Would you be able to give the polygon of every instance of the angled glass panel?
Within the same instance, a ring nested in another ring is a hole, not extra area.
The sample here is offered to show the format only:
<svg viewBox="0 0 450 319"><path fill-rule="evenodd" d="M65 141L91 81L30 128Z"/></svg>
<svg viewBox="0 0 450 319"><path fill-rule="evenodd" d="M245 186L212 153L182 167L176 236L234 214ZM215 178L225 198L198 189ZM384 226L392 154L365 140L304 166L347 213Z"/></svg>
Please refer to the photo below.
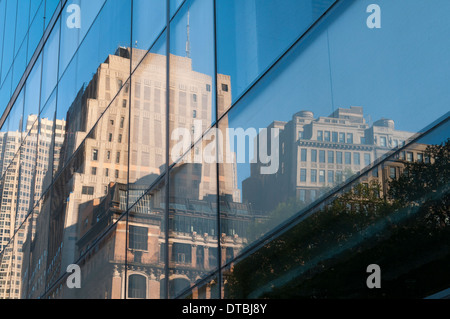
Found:
<svg viewBox="0 0 450 319"><path fill-rule="evenodd" d="M169 268L169 298L175 298L189 288L194 285L196 281L203 278L219 267L219 244L217 198L217 146L218 138L216 130L212 130L177 162L170 172L169 217Z"/></svg>
<svg viewBox="0 0 450 319"><path fill-rule="evenodd" d="M61 49L59 63L59 78L62 76L84 38L89 31L92 25L97 18L105 3L105 0L78 0L76 1L67 2L65 7L63 8L61 16ZM114 6L118 5L118 1L110 1L110 6ZM121 27L130 28L125 22ZM117 21L123 21L124 17Z"/></svg>
<svg viewBox="0 0 450 319"><path fill-rule="evenodd" d="M43 52L43 57L42 66L45 71L42 78L41 101L42 107L46 102L50 95L53 91L56 85L57 80L58 64L59 47L60 29L60 20L58 20L55 25L44 47Z"/></svg>
<svg viewBox="0 0 450 319"><path fill-rule="evenodd" d="M131 206L127 215L128 223L127 231L126 264L127 285L124 290L126 299L156 299L165 298L165 288L164 284L165 272L165 254L166 250L165 237L166 232L164 220L165 212L164 206L165 200L165 186L164 181L160 181L153 186L151 190L147 191L138 182L129 184L129 191L130 197L140 198L137 200L132 200L135 204Z"/></svg>
<svg viewBox="0 0 450 319"><path fill-rule="evenodd" d="M270 1L259 1L219 0L217 4L216 12L217 16L218 73L230 76L231 80L230 92L234 92L232 102L236 100L276 59L288 49L290 45L335 2L334 0L308 0L304 1L286 0L276 2ZM231 105L226 103L226 109Z"/></svg>
<svg viewBox="0 0 450 319"><path fill-rule="evenodd" d="M35 64L27 79L25 86L24 116L23 126L23 130L24 134L27 134L31 128L28 124L34 122L38 118L40 109L41 82L42 70L42 55L40 55Z"/></svg>
<svg viewBox="0 0 450 319"><path fill-rule="evenodd" d="M50 213L50 193L47 193L45 197L38 201L31 214L28 218L31 224L28 229L28 233L24 245L25 251L28 254L24 256L22 267L22 299L37 299L42 297L46 290L46 277L47 271L50 267L48 259L49 227Z"/></svg>
<svg viewBox="0 0 450 319"><path fill-rule="evenodd" d="M133 46L132 69L134 70L146 53L148 51L156 52L156 46L161 42L160 37L165 37L163 33L166 25L166 5L167 1L134 0L133 3L133 29L132 42Z"/></svg>
<svg viewBox="0 0 450 319"><path fill-rule="evenodd" d="M11 0L6 0L6 13L4 23L4 46L2 58L2 69L1 82L3 82L8 72L12 65L14 56L15 34L16 15L17 5L17 1Z"/></svg>
<svg viewBox="0 0 450 319"><path fill-rule="evenodd" d="M104 215L106 208L118 201L113 211L118 215L125 214L127 206L128 148L126 141L119 142L118 138L119 134L128 135L128 122L124 120L124 126L120 128L120 118L128 116L128 108L123 108L122 103L116 103L117 98L98 120L76 148L72 147L80 142L72 137L69 130L71 123L67 121L64 129L57 127L65 123L56 119L54 124L55 134L54 163L59 156L58 169L55 174L52 189L52 218L50 222L52 235L50 246L54 250L49 250L49 258L54 258L55 266L49 279L51 284L65 274L65 268L79 259L90 246L85 241L85 234L89 231L89 242L94 242L96 238L100 238L108 228L104 223L111 224L114 216L110 214ZM80 121L86 121L86 113L79 113ZM60 148L58 142L64 133L64 139ZM95 103L89 107L98 107ZM92 112L98 114L94 108ZM121 90L118 95L123 95Z"/></svg>
<svg viewBox="0 0 450 319"><path fill-rule="evenodd" d="M83 253L75 263L79 268L72 267L65 276L59 289L55 296L50 295L50 298L67 299L124 299L124 288L126 272L125 267L125 236L126 218L120 218L117 209L121 204L111 202L115 196L114 192L120 190L116 183L116 189L111 191L112 197L107 196L102 203L104 207L99 215L90 218L83 221L86 225L83 236L78 242L78 246ZM99 233L103 233L101 237L96 236Z"/></svg>
<svg viewBox="0 0 450 319"><path fill-rule="evenodd" d="M214 63L214 11L212 2L192 1L186 1L179 9L171 24L170 86L169 103L169 123L170 137L169 154L171 158L171 163L176 159L173 150L178 140L180 131L188 131L191 138L190 147L215 120L216 116L215 99L213 94L215 90Z"/></svg>
<svg viewBox="0 0 450 319"><path fill-rule="evenodd" d="M57 113L57 120L66 120L66 137L73 140L68 144L72 148L65 150L65 161L67 161L89 132L117 94L116 103L123 103L122 97L128 93L125 84L129 77L130 71L130 64L129 51L126 47L130 42L130 36L131 2L108 1L100 13L76 54L65 71L63 76L58 84ZM61 48L65 46L65 42L61 38ZM115 22L121 20L121 25ZM65 30L63 21L62 30Z"/></svg>
<svg viewBox="0 0 450 319"><path fill-rule="evenodd" d="M13 70L11 70L6 77L0 89L0 111L3 113L7 106L10 100L11 94L11 93L12 71Z"/></svg>
<svg viewBox="0 0 450 319"><path fill-rule="evenodd" d="M166 170L166 95L166 71L165 36L162 36L149 53L145 55L139 66L134 72L131 78L131 84L130 95L122 98L126 101L129 97L131 101L130 119L130 134L129 138L130 148L130 165L129 180L130 184L137 184L141 185L143 189L149 188ZM134 204L136 197L130 197L130 205ZM118 124L123 125L123 120L128 121L128 117L126 117ZM128 144L128 139L123 141ZM123 139L128 138L124 134ZM136 53L137 49L132 51ZM141 51L143 54L147 51Z"/></svg>
<svg viewBox="0 0 450 319"><path fill-rule="evenodd" d="M29 24L29 20L30 2L26 1L16 1L18 8L16 20L15 33L15 44L16 42L14 56L16 56L20 48L20 46L26 37L26 32L27 34ZM25 59L26 53L23 55ZM24 52L26 52L25 48Z"/></svg>
<svg viewBox="0 0 450 319"><path fill-rule="evenodd" d="M45 1L42 1L34 17L30 17L30 25L28 33L28 47L27 62L30 61L42 37L44 30L45 3ZM36 1L31 1L34 2Z"/></svg>
<svg viewBox="0 0 450 319"><path fill-rule="evenodd" d="M0 297L3 299L19 299L22 295L22 284L23 286L22 277L23 265L24 257L29 256L29 249L23 246L27 237L30 224L28 219L17 231L3 251L0 259L1 261L0 276L2 283L0 290Z"/></svg>

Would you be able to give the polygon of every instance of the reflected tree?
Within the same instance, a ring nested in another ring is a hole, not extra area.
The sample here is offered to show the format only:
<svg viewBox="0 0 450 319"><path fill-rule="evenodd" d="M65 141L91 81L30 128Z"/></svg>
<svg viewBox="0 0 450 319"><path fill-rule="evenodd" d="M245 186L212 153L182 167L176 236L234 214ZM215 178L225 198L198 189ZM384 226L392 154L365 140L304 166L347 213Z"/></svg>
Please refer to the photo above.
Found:
<svg viewBox="0 0 450 319"><path fill-rule="evenodd" d="M231 298L344 298L349 297L364 298L423 297L450 286L450 275L448 271L450 264L450 226L448 213L450 209L449 180L449 141L440 145L427 146L423 162L401 162L404 166L403 174L397 179L388 181L388 196L380 196L382 186L377 179L359 184L337 196L305 219L300 218L296 225L235 265L227 274L227 295ZM368 289L366 285L366 267L373 263L381 265L383 277L382 289ZM296 207L292 202L278 207L272 214L290 215L285 211Z"/></svg>

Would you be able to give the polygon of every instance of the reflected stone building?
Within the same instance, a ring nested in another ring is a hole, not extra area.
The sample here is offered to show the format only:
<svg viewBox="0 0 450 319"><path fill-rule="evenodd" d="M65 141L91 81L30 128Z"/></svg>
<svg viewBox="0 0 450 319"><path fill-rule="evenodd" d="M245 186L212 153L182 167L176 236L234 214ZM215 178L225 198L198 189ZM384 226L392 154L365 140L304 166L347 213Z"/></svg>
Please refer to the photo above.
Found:
<svg viewBox="0 0 450 319"><path fill-rule="evenodd" d="M267 175L258 175L261 163L251 164L251 176L243 182L243 197L244 201L252 204L256 210L274 209L278 203L294 198L306 203L311 202L319 198L322 191L338 185L354 174L360 171L391 150L403 145L407 139L411 137L413 133L395 130L394 120L382 119L370 125L365 120L362 107L350 107L349 109L340 108L327 117L314 118L314 114L309 111L302 111L295 114L290 122L274 121L269 128L278 128L280 132L279 168L277 174Z"/></svg>

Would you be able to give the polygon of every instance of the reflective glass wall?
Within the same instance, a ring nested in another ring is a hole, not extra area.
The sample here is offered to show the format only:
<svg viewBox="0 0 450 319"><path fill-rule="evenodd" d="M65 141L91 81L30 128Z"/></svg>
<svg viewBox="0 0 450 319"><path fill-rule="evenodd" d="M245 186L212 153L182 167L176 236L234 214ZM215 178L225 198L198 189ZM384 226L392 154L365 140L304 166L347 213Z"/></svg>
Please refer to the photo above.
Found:
<svg viewBox="0 0 450 319"><path fill-rule="evenodd" d="M431 7L425 0L410 0L407 5L390 1L288 0L277 1L235 0L106 0L40 1L0 0L0 112L0 298L166 299L179 298L208 299L231 298L361 298L426 297L450 287L449 210L449 66L446 56L450 26L445 15L449 1L439 0ZM378 265L382 270L382 288L369 289L367 266Z"/></svg>

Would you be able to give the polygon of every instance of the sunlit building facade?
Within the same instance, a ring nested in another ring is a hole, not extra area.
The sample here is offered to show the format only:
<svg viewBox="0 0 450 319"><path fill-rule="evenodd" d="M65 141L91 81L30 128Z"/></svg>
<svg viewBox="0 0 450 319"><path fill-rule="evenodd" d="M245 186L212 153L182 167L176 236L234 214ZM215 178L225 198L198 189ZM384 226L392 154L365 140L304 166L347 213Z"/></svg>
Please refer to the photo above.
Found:
<svg viewBox="0 0 450 319"><path fill-rule="evenodd" d="M42 0L36 1L0 0L0 299L117 299L350 298L445 297L450 286L448 243L450 239L449 192L449 65L445 63L450 27L445 14L450 8L448 1L438 0L432 6L423 0L410 0L407 21L417 21L406 30L403 4L386 0L372 1L322 0L259 1L255 0L94 0ZM366 284L368 264L378 264L382 270L382 289L370 289Z"/></svg>

